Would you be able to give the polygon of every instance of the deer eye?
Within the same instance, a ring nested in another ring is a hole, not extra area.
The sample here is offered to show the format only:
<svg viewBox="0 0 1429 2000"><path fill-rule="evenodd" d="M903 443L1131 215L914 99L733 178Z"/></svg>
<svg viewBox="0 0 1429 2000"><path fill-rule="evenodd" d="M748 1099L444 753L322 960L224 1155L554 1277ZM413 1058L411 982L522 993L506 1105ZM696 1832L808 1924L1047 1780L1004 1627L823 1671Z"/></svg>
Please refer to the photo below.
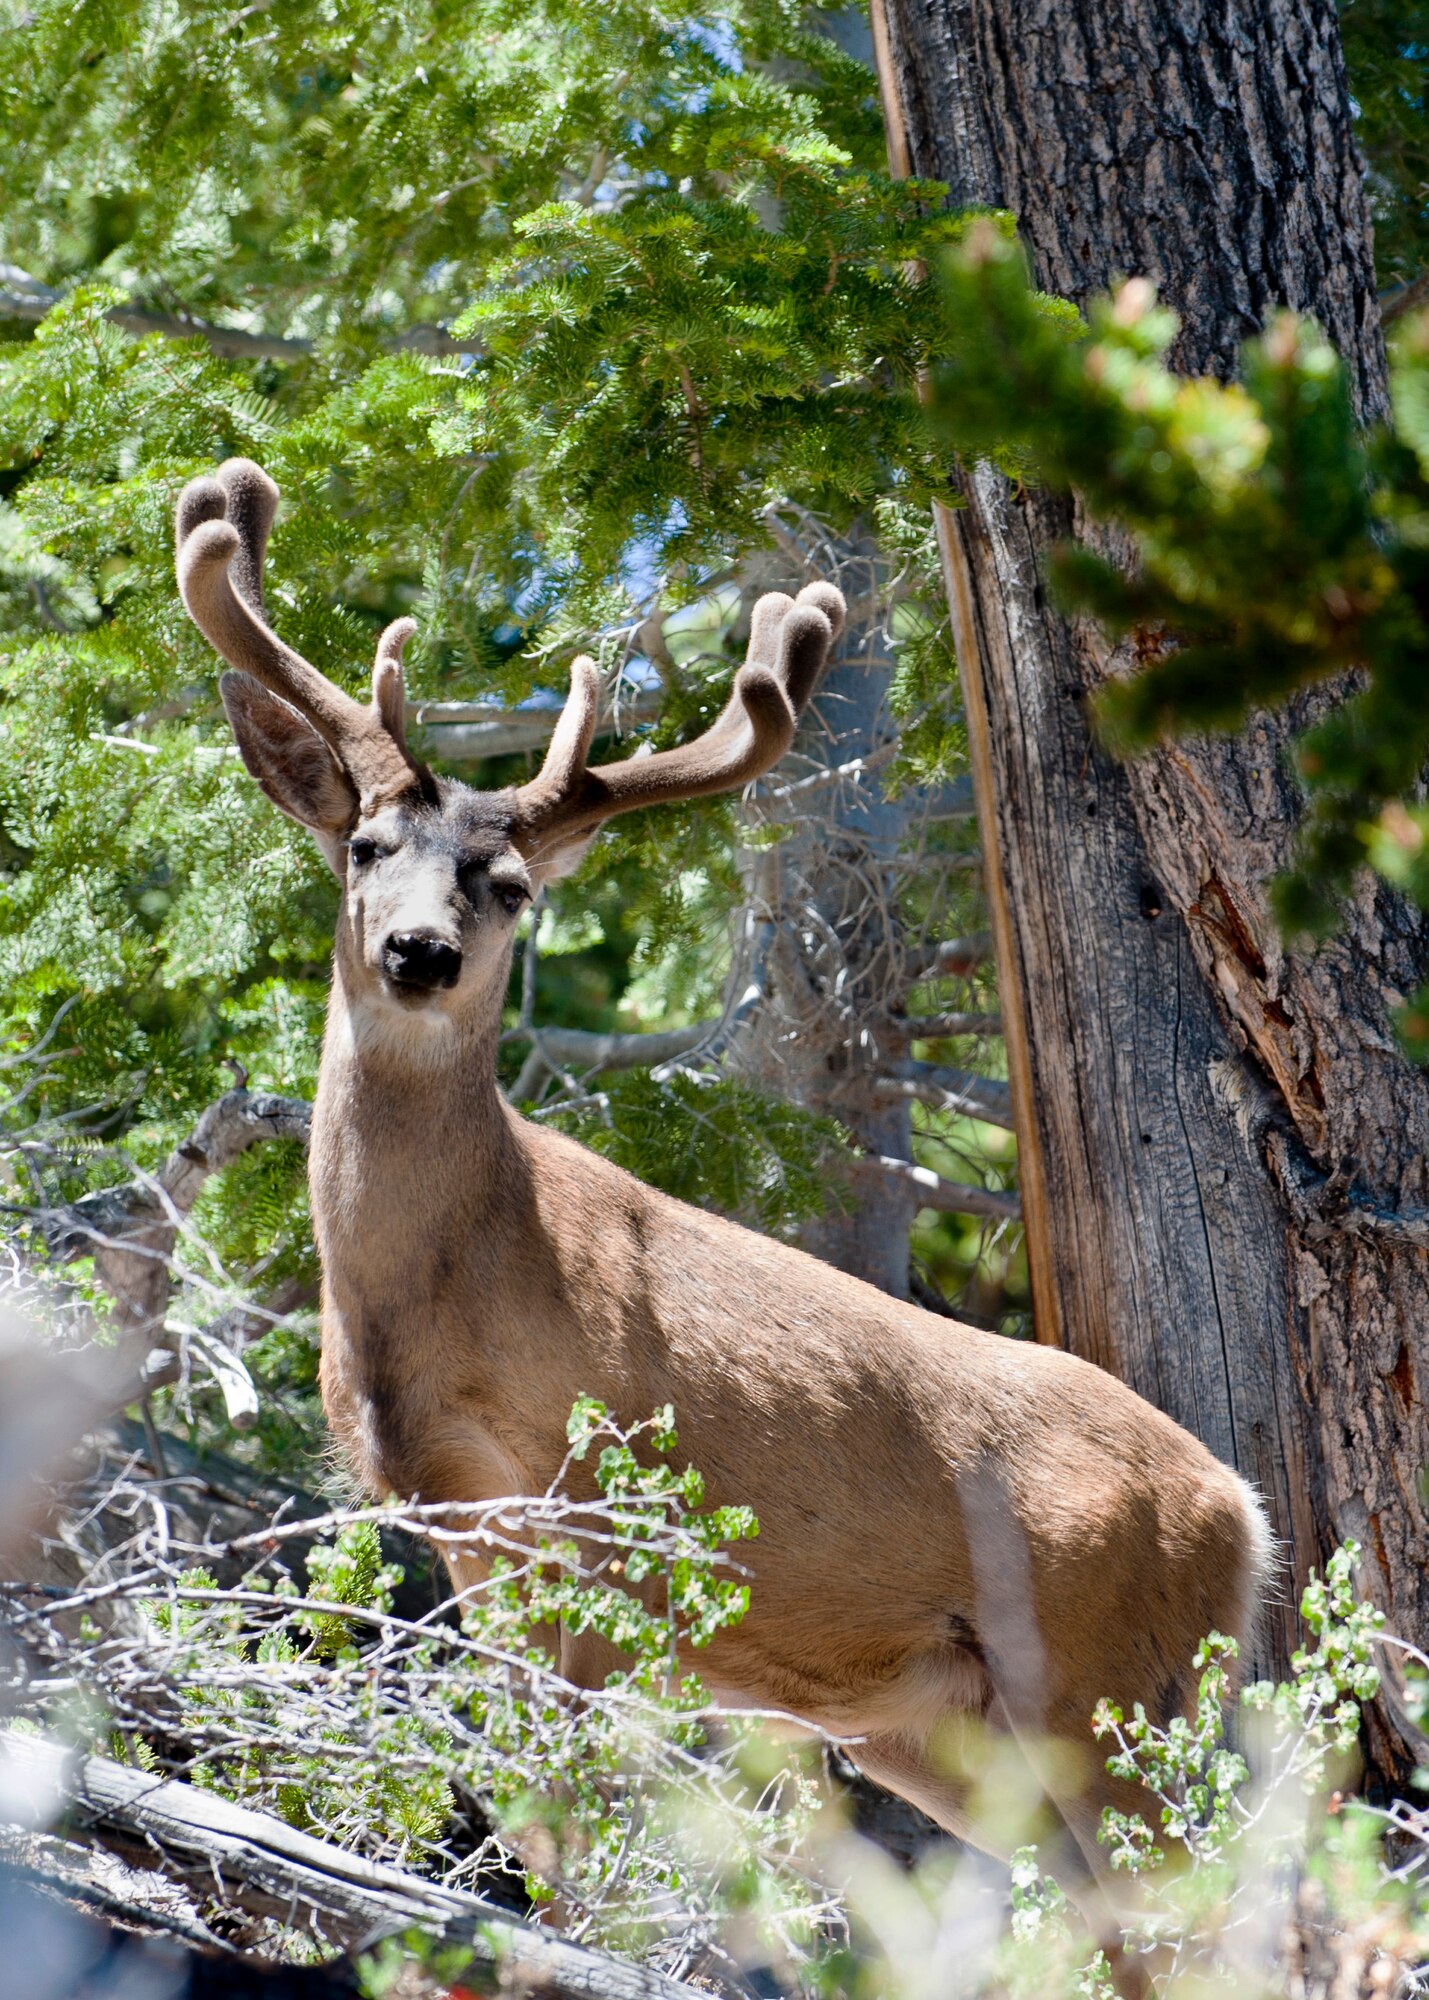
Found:
<svg viewBox="0 0 1429 2000"><path fill-rule="evenodd" d="M378 849L375 841L369 838L360 836L350 841L348 845L349 857L354 867L362 868L368 865L377 857Z"/></svg>
<svg viewBox="0 0 1429 2000"><path fill-rule="evenodd" d="M497 900L508 914L514 916L518 914L527 899L526 891L518 885L508 883L495 886L493 892Z"/></svg>

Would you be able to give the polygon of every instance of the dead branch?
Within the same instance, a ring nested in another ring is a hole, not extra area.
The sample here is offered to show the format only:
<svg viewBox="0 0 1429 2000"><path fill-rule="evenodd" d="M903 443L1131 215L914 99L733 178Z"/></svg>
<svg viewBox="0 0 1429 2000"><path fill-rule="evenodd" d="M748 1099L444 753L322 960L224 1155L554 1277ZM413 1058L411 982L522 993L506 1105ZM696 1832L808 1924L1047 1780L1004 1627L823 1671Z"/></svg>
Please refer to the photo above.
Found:
<svg viewBox="0 0 1429 2000"><path fill-rule="evenodd" d="M865 1156L854 1163L854 1174L875 1176L913 1191L919 1208L945 1213L983 1216L1004 1222L1021 1220L1020 1197L1014 1192L989 1189L945 1179L932 1170L913 1163L884 1156Z"/></svg>
<svg viewBox="0 0 1429 2000"><path fill-rule="evenodd" d="M445 764L471 764L493 757L517 754L544 748L562 711L559 699L538 705L511 707L498 702L419 702L407 704L408 733L426 753ZM659 716L664 697L663 690L626 687L620 690L618 717L609 691L603 701L597 739L624 732Z"/></svg>
<svg viewBox="0 0 1429 2000"><path fill-rule="evenodd" d="M310 1137L311 1105L305 1101L241 1088L227 1093L202 1113L189 1137L171 1154L157 1178L148 1177L89 1194L64 1207L42 1212L35 1217L52 1255L64 1261L91 1254L127 1236L139 1234L160 1222L173 1222L190 1211L205 1181L259 1142L290 1138L306 1146Z"/></svg>
<svg viewBox="0 0 1429 2000"><path fill-rule="evenodd" d="M514 1096L531 1096L545 1073L627 1070L670 1063L693 1052L709 1041L721 1024L712 1020L673 1030L651 1032L608 1033L553 1027L520 1031L529 1035L532 1046Z"/></svg>
<svg viewBox="0 0 1429 2000"><path fill-rule="evenodd" d="M228 1093L202 1114L189 1138L176 1149L162 1170L161 1183L165 1195L181 1213L188 1213L208 1176L221 1170L257 1143L288 1138L306 1146L310 1136L312 1106L306 1101L240 1088Z"/></svg>
<svg viewBox="0 0 1429 2000"><path fill-rule="evenodd" d="M73 1756L42 1738L7 1729L0 1738L7 1779L0 1812L12 1824L26 1796L64 1808L114 1852L162 1865L167 1875L204 1884L243 1910L308 1928L322 1939L348 1948L412 1928L471 1948L477 1967L485 1968L488 1989L542 1994L554 2000L688 2000L691 1989L655 1971L629 1966L522 1923L487 1899L449 1888L301 1833L278 1819L184 1784L92 1756Z"/></svg>
<svg viewBox="0 0 1429 2000"><path fill-rule="evenodd" d="M978 1012L949 1012L926 1016L887 1016L876 1026L875 1035L897 1047L906 1047L914 1041L941 1039L960 1035L997 1036L1001 1035L1001 1018L998 1014Z"/></svg>
<svg viewBox="0 0 1429 2000"><path fill-rule="evenodd" d="M1014 1130L1008 1083L958 1068L908 1060L891 1067L887 1073L873 1080L868 1087L876 1100L890 1103L908 1098L986 1122L1007 1130Z"/></svg>
<svg viewBox="0 0 1429 2000"><path fill-rule="evenodd" d="M1387 326L1429 301L1429 271L1422 271L1400 287L1379 296L1379 312L1382 325Z"/></svg>
<svg viewBox="0 0 1429 2000"><path fill-rule="evenodd" d="M170 1155L160 1173L80 1197L76 1202L32 1215L52 1257L63 1263L92 1255L100 1278L116 1298L126 1330L154 1335L162 1325L170 1289L172 1254L182 1225L207 1180L256 1144L281 1138L308 1144L312 1107L305 1101L238 1087L204 1111L188 1138Z"/></svg>

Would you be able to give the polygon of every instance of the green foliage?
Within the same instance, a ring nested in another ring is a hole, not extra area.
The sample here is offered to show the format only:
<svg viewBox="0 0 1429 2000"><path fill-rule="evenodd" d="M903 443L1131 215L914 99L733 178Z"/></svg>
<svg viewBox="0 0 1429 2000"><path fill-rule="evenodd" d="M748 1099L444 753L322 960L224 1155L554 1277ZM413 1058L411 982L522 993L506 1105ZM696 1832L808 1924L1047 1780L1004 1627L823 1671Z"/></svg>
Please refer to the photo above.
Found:
<svg viewBox="0 0 1429 2000"><path fill-rule="evenodd" d="M641 0L423 3L396 15L355 0L235 13L213 0L175 10L164 0L45 0L6 17L0 78L1 257L68 293L37 330L9 323L0 342L0 965L10 1035L32 1045L67 999L74 1030L17 1117L79 1121L153 1168L215 1094L224 1057L238 1058L255 1086L310 1093L336 892L309 840L271 809L242 771L214 691L214 659L181 611L172 579L171 504L184 479L234 451L260 458L285 491L269 567L274 622L323 669L355 690L386 618L415 611L414 692L515 697L563 682L565 651L700 593L766 538L759 510L791 489L841 520L896 488L904 505L938 470L914 378L934 348L941 303L912 270L962 228L927 188L888 179L871 77L784 0L745 0L715 17L671 17ZM736 882L728 809L716 802L622 824L589 872L554 893L557 923L600 942L544 958L542 1017L600 1029L708 1009ZM783 1229L816 1205L809 1129L744 1097L655 1096L632 1082L612 1094L610 1149L640 1172ZM224 1268L310 1285L311 1254L295 1163L252 1160L205 1192L197 1223ZM660 743L698 729L722 703L731 666L719 635L687 652L673 632ZM199 338L135 337L104 317L121 299L295 344L259 359L224 360ZM906 776L929 775L957 751L945 688L912 722ZM46 1199L130 1169L79 1142L47 1166ZM465 351L417 332L468 313Z"/></svg>
<svg viewBox="0 0 1429 2000"><path fill-rule="evenodd" d="M1393 421L1361 439L1355 429L1342 365L1311 326L1284 314L1245 351L1243 384L1182 379L1162 364L1177 323L1140 280L1091 307L1088 325L1052 313L1028 287L1019 254L989 233L944 268L950 315L963 334L937 373L937 405L958 448L983 452L996 439L1028 473L1057 488L1076 488L1092 513L1128 529L1138 559L1130 573L1084 546L1063 551L1055 572L1063 598L1129 640L1138 668L1102 690L1097 714L1112 743L1127 753L1175 730L1234 727L1253 706L1284 701L1297 690L1356 669L1360 681L1299 740L1296 759L1309 798L1295 866L1275 887L1278 910L1291 931L1325 931L1356 870L1368 864L1429 903L1428 819L1411 798L1429 752L1429 320L1411 321L1394 352ZM1429 1053L1429 991L1404 1013L1406 1041Z"/></svg>
<svg viewBox="0 0 1429 2000"><path fill-rule="evenodd" d="M660 1080L645 1070L612 1077L596 1101L558 1114L555 1121L589 1146L680 1199L714 1206L772 1233L823 1211L831 1195L824 1158L837 1136L834 1125L737 1081L712 1081L682 1070Z"/></svg>
<svg viewBox="0 0 1429 2000"><path fill-rule="evenodd" d="M1279 1761L1276 1782L1294 1782L1308 1797L1324 1791L1331 1762L1341 1762L1356 1748L1362 1703L1373 1699L1381 1681L1372 1651L1384 1624L1383 1613L1357 1598L1352 1577L1359 1547L1350 1541L1332 1553L1323 1578L1313 1575L1301 1597L1301 1615L1315 1645L1296 1651L1289 1683L1255 1683L1241 1691L1241 1706L1252 1715L1269 1718ZM1111 1702L1102 1702L1093 1723L1098 1738L1112 1737L1119 1747L1106 1766L1114 1776L1141 1784L1158 1803L1162 1834L1198 1863L1219 1862L1250 1821L1242 1793L1252 1775L1245 1757L1225 1742L1225 1709L1238 1647L1234 1640L1213 1632L1203 1642L1193 1662L1200 1674L1194 1717L1174 1717L1165 1727L1152 1723L1139 1703L1129 1719ZM1167 1859L1156 1833L1141 1816L1107 1810L1101 1833L1115 1866L1136 1874Z"/></svg>
<svg viewBox="0 0 1429 2000"><path fill-rule="evenodd" d="M361 1519L342 1528L330 1546L316 1545L307 1556L310 1598L360 1610L391 1611L391 1589L401 1581L401 1570L384 1562L377 1524L372 1519ZM306 1612L299 1621L317 1658L331 1658L352 1642L352 1626L339 1615Z"/></svg>
<svg viewBox="0 0 1429 2000"><path fill-rule="evenodd" d="M1340 32L1357 120L1356 136L1367 164L1367 184L1374 227L1376 264L1383 286L1410 284L1429 267L1429 8L1420 0L1340 0Z"/></svg>
<svg viewBox="0 0 1429 2000"><path fill-rule="evenodd" d="M1217 1632L1206 1637L1193 1660L1200 1675L1194 1718L1175 1716L1164 1729L1152 1724L1138 1703L1129 1722L1114 1704L1103 1701L1093 1721L1098 1738L1114 1734L1128 1746L1107 1760L1108 1771L1121 1779L1140 1782L1163 1802L1160 1817L1166 1836L1205 1856L1214 1857L1235 1830L1234 1809L1237 1793L1251 1775L1244 1758L1224 1745L1224 1709L1228 1693L1228 1664L1238 1656L1237 1642ZM1165 1858L1144 1819L1108 1809L1100 1835L1111 1850L1112 1865L1134 1873Z"/></svg>
<svg viewBox="0 0 1429 2000"><path fill-rule="evenodd" d="M759 1532L748 1507L706 1508L699 1470L672 1462L679 1444L673 1408L623 1429L597 1400L583 1395L570 1413L568 1459L547 1495L480 1508L365 1510L333 1518L336 1532L307 1553L305 1591L286 1573L280 1554L295 1528L279 1525L237 1590L221 1589L212 1570L192 1567L156 1589L153 1565L143 1565L126 1591L164 1639L160 1664L171 1731L198 1752L194 1782L370 1854L442 1873L452 1864L453 1816L480 1813L526 1869L528 1893L538 1904L558 1895L595 1935L639 1954L682 1923L714 1926L736 1912L784 1913L801 1890L790 1849L813 1803L802 1780L743 1772L738 1734L718 1743L707 1737L708 1698L685 1658L743 1620L750 1597L729 1550ZM400 1521L481 1550L488 1577L466 1589L449 1617L412 1624L393 1615L391 1594L401 1575L384 1559L379 1530ZM597 1636L612 1648L606 1682L575 1698L552 1654L558 1632ZM96 1695L124 1711L123 1755L154 1769L155 1749L136 1728L137 1711L109 1693L102 1650L90 1663ZM590 1497L572 1498L592 1457ZM711 1832L723 1864L705 1867Z"/></svg>
<svg viewBox="0 0 1429 2000"><path fill-rule="evenodd" d="M468 422L446 433L461 450L491 454L486 481L503 511L491 523L555 589L574 570L614 580L637 542L644 562L662 572L700 571L748 538L757 509L789 493L837 523L874 502L901 466L933 478L932 440L913 390L936 333L936 297L905 273L963 225L928 202L929 189L859 172L812 127L808 106L757 75L721 79L680 138L680 185L651 185L637 198L601 209L570 201L540 208L520 223L521 246L494 269L486 291L461 324L485 340L491 356L457 397Z"/></svg>
<svg viewBox="0 0 1429 2000"><path fill-rule="evenodd" d="M1139 1878L1139 1891L1123 1940L1131 1955L1155 1947L1162 1991L1171 1996L1215 1990L1266 1993L1283 1990L1258 1947L1243 1936L1274 1905L1292 1920L1350 1933L1357 1925L1396 1944L1414 1962L1429 1942L1429 1904L1413 1867L1391 1866L1384 1853L1387 1814L1330 1796L1356 1746L1361 1702L1374 1698L1379 1678L1372 1657L1383 1615L1356 1597L1352 1574L1360 1550L1347 1542L1303 1592L1301 1610L1312 1644L1295 1653L1290 1681L1246 1687L1240 1697L1247 1753L1227 1739L1226 1705L1237 1644L1220 1634L1207 1635L1194 1660L1200 1676L1193 1714L1156 1726L1138 1704L1129 1719L1110 1701L1098 1706L1094 1733L1116 1745L1107 1770L1146 1791L1151 1815L1107 1809L1100 1834L1115 1867ZM1110 1994L1105 1958L1077 1948L1060 1890L1042 1874L1034 1847L1013 1858L1013 1924L1002 1962L1012 1994Z"/></svg>
<svg viewBox="0 0 1429 2000"><path fill-rule="evenodd" d="M1122 1876L1112 1896L1117 1911L1094 1945L1036 1840L1041 1784L1007 1755L999 1731L959 1736L963 1807L984 1840L1012 1845L1009 1922L1001 1888L991 1894L968 1863L934 1850L908 1871L865 1848L852 1868L834 1839L851 1946L823 1954L809 1984L842 2000L885 2000L889 1994L935 1994L957 2000L1110 2000L1138 1969L1160 2000L1202 2000L1211 1992L1264 2000L1298 1991L1307 1965L1364 1966L1363 1990L1416 1992L1429 1942L1429 1886L1415 1807L1379 1809L1343 1799L1361 1700L1372 1697L1380 1614L1356 1599L1351 1576L1359 1551L1347 1543L1303 1594L1307 1639L1285 1684L1245 1689L1232 1735L1226 1702L1236 1646L1209 1634L1196 1655L1199 1685L1192 1711L1163 1727L1102 1702L1095 1729L1113 1751L1107 1766L1132 1789L1129 1806L1107 1813L1102 1835ZM832 1834L823 1818L813 1827L816 1842Z"/></svg>

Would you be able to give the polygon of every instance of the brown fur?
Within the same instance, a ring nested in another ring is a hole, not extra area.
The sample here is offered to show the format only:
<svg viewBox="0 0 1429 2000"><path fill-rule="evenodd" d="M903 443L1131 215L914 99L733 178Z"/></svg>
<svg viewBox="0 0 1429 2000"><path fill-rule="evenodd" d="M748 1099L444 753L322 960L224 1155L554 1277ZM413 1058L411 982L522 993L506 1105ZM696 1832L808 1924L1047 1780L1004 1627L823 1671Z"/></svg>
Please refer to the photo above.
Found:
<svg viewBox="0 0 1429 2000"><path fill-rule="evenodd" d="M699 1659L713 1689L734 1703L784 1709L845 1738L869 1774L965 1833L968 1788L941 1752L972 1716L1020 1739L1064 1823L1063 1873L1085 1892L1100 1863L1094 1828L1115 1792L1090 1744L1089 1719L1100 1696L1161 1711L1187 1702L1191 1652L1210 1628L1246 1636L1270 1543L1251 1490L1190 1436L1115 1380L1069 1355L934 1318L789 1248L668 1198L575 1144L516 1116L498 1092L494 1056L518 899L577 860L599 819L648 797L734 782L781 753L778 694L793 715L808 697L842 608L824 585L805 607L771 599L761 606L746 687L699 746L594 772L587 769L595 683L583 667L542 776L520 792L484 796L421 776L364 799L340 740L308 726L304 685L248 682L225 690L244 757L272 797L313 828L344 882L329 1019L313 1126L312 1207L324 1273L322 1395L342 1451L369 1489L459 1504L545 1489L562 1463L570 1405L588 1393L631 1422L668 1402L713 1502L746 1502L759 1516L749 1615ZM400 926L461 954L451 989L416 995L392 983L385 943ZM572 1678L596 1684L610 1663L597 1643L565 1637L561 1662ZM375 715L400 716L395 644L380 652ZM1043 1754L1047 1739L1081 1747L1080 1760Z"/></svg>

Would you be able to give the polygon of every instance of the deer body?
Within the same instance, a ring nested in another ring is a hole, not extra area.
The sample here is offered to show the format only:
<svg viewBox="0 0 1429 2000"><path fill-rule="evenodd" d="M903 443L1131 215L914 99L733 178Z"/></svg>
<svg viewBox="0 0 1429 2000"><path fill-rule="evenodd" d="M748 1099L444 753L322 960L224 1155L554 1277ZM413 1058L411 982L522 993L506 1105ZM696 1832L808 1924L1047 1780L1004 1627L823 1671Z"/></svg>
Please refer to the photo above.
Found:
<svg viewBox="0 0 1429 2000"><path fill-rule="evenodd" d="M1037 1631L1047 1634L1033 1704L1080 1734L1100 1694L1158 1702L1213 1625L1244 1625L1250 1587L1241 1483L1169 1421L1089 1363L937 1319L783 1246L663 1196L571 1141L520 1119L497 1097L459 1126L440 1070L395 1119L385 1082L350 1072L330 1097L328 1058L313 1136L313 1202L326 1269L322 1374L324 1401L347 1455L370 1490L462 1503L545 1489L566 1456L565 1418L578 1394L593 1394L622 1414L675 1405L683 1449L705 1474L713 1502L746 1501L760 1518L751 1608L743 1624L718 1639L700 1669L725 1695L791 1712L845 1736L898 1725L924 1702L929 1669L943 1669L984 1707L998 1642L1026 1635L989 1633L988 1571L1026 1551ZM401 1254L392 1255L392 1190L420 1180L428 1189L415 1217L404 1199ZM368 1083L381 1139L350 1112ZM441 1174L431 1171L433 1128L441 1133ZM1146 1584L1155 1578L1166 1601L1148 1606ZM969 1493L982 1548L970 1548Z"/></svg>
<svg viewBox="0 0 1429 2000"><path fill-rule="evenodd" d="M196 621L240 671L224 677L223 694L248 766L278 804L313 829L344 885L311 1149L312 1213L324 1272L322 1393L335 1435L368 1489L468 1504L546 1488L562 1465L571 1403L590 1393L630 1422L669 1402L714 1503L747 1502L759 1517L749 1614L699 1658L704 1678L729 1702L783 1709L843 1737L868 1773L964 1833L968 1790L938 1746L969 1714L1019 1739L1035 1762L1045 1738L1081 1747L1044 1770L1067 1835L1060 1866L1074 1890L1101 1872L1094 1827L1116 1790L1090 1753L1089 1716L1102 1695L1165 1718L1188 1705L1194 1647L1211 1628L1246 1636L1269 1559L1269 1535L1251 1490L1191 1437L1112 1378L1070 1355L940 1320L793 1250L666 1197L567 1139L518 1117L496 1088L496 1048L517 912L541 883L576 863L602 819L650 800L737 785L783 754L843 612L828 586L762 603L730 707L697 745L591 771L584 764L594 720L594 670L576 662L572 696L539 779L513 792L485 795L435 779L412 762L401 739L400 631L383 635L370 711L330 686L263 625L259 577L277 492L242 460L187 490L179 511L180 583ZM598 1684L611 1663L601 1641L562 1635L562 1667L577 1683Z"/></svg>

